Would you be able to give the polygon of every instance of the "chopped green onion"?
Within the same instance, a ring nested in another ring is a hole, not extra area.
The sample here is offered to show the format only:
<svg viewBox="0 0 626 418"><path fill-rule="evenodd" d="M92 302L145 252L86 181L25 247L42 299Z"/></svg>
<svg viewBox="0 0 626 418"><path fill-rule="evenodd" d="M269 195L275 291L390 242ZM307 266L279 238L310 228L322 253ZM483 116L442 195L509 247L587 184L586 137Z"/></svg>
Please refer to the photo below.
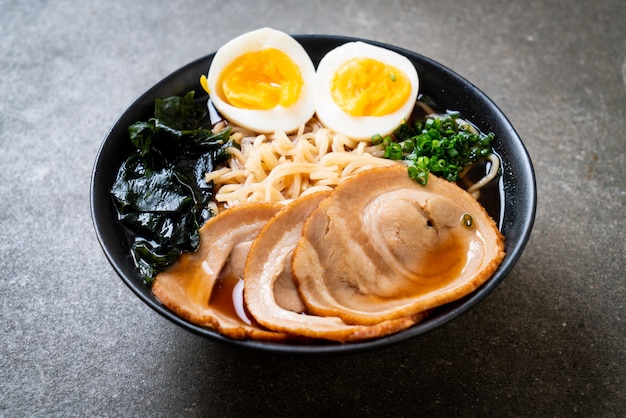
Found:
<svg viewBox="0 0 626 418"><path fill-rule="evenodd" d="M468 123L456 120L461 116L457 113L450 113L442 116L436 115L428 115L425 120L404 122L393 132L393 137L377 135L372 136L372 144L383 144L385 153L383 157L395 160L406 160L408 166L409 176L424 185L427 183L428 173L432 172L452 182L458 181L460 172L467 166L479 160L487 157L492 151L493 133L485 134L475 132Z"/></svg>
<svg viewBox="0 0 626 418"><path fill-rule="evenodd" d="M468 213L464 213L461 218L461 224L469 228L470 227L473 225L473 220L472 216Z"/></svg>
<svg viewBox="0 0 626 418"><path fill-rule="evenodd" d="M393 160L401 160L403 156L402 150L402 146L399 144L394 142L389 145L385 146L384 157Z"/></svg>
<svg viewBox="0 0 626 418"><path fill-rule="evenodd" d="M371 141L373 145L378 145L382 143L383 139L382 135L378 134L376 134L371 137Z"/></svg>

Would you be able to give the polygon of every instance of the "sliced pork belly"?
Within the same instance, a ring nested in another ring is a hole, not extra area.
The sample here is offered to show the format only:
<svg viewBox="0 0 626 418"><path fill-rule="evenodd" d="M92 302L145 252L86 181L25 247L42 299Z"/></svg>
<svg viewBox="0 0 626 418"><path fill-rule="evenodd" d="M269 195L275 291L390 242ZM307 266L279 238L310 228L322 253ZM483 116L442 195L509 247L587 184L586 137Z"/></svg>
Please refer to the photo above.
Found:
<svg viewBox="0 0 626 418"><path fill-rule="evenodd" d="M154 294L163 304L183 318L198 325L212 328L227 336L237 339L250 338L269 340L283 340L287 337L282 334L265 330L246 316L242 299L242 279L245 263L251 243L268 220L284 207L279 204L256 203L243 205L228 209L208 221L200 230L201 239L199 249L194 253L186 253L168 270L157 275L152 288Z"/></svg>
<svg viewBox="0 0 626 418"><path fill-rule="evenodd" d="M291 255L301 235L301 230L305 220L321 201L328 196L328 192L322 192L298 198L270 220L252 244L246 264L244 279L244 293L247 309L257 322L269 329L309 338L326 339L342 342L369 339L395 332L415 324L422 314L382 322L371 326L355 325L348 325L341 319L335 316L324 317L307 314L291 277Z"/></svg>
<svg viewBox="0 0 626 418"><path fill-rule="evenodd" d="M335 316L350 324L376 324L382 321L409 316L461 298L475 289L492 276L504 256L504 241L494 222L476 200L456 185L430 174L427 186L422 186L408 177L406 168L400 165L369 170L343 182L312 212L303 227L303 234L294 251L292 258L292 273L302 298L310 312L322 316ZM470 218L472 226L466 226Z"/></svg>

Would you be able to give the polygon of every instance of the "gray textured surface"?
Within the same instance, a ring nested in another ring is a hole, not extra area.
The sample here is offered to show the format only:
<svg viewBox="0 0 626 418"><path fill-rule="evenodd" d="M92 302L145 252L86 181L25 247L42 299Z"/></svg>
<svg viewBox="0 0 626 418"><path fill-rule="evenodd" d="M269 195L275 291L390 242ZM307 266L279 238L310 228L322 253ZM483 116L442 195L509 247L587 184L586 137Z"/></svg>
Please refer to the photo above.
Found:
<svg viewBox="0 0 626 418"><path fill-rule="evenodd" d="M385 415L626 416L625 239L626 175L626 3L622 1L536 1L511 3L481 0L464 7L456 1L309 1L305 2L139 1L0 1L0 416L64 415L137 416L308 416L330 411L337 415L378 416ZM96 242L89 211L89 181L94 157L107 130L138 94L177 68L212 51L237 34L266 25L292 33L318 33L352 35L395 44L422 53L456 70L486 92L506 113L526 143L537 170L539 204L534 232L523 256L506 281L475 309L448 325L425 336L379 352L330 358L283 358L241 351L197 337L175 326L144 306L116 276Z"/></svg>

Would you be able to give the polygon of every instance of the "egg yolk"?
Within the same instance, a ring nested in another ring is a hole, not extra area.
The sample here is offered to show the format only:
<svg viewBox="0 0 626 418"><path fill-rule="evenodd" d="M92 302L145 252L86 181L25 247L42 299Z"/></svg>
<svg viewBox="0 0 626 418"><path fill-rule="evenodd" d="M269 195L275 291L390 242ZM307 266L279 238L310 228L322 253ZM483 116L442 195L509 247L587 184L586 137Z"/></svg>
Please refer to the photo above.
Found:
<svg viewBox="0 0 626 418"><path fill-rule="evenodd" d="M247 53L240 56L227 66L220 75L217 85L217 92L225 102L237 108L261 110L266 110L279 106L288 107L296 103L303 85L303 80L299 68L287 54L275 48L266 49Z"/></svg>
<svg viewBox="0 0 626 418"><path fill-rule="evenodd" d="M332 98L341 109L352 116L382 116L392 113L402 107L410 95L411 89L410 81L404 73L395 67L370 58L354 58L343 63L336 71L330 85Z"/></svg>

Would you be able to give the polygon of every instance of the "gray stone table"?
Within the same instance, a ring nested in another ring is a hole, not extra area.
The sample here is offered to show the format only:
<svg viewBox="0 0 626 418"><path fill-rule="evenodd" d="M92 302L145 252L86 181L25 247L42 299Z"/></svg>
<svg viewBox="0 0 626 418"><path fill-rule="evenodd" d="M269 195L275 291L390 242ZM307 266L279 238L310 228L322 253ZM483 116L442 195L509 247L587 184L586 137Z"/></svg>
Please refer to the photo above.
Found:
<svg viewBox="0 0 626 418"><path fill-rule="evenodd" d="M623 0L502 2L493 0L459 1L238 1L18 1L0 0L0 416L564 416L626 416L625 238L626 232L626 4ZM522 137L534 162L538 184L538 204L535 228L524 254L502 285L474 309L440 329L401 344L375 352L324 358L296 358L255 353L204 339L174 325L143 304L114 273L97 242L90 216L89 181L96 153L110 126L140 93L176 69L211 52L236 35L267 25L287 32L350 35L394 44L427 55L469 78L501 107Z"/></svg>

